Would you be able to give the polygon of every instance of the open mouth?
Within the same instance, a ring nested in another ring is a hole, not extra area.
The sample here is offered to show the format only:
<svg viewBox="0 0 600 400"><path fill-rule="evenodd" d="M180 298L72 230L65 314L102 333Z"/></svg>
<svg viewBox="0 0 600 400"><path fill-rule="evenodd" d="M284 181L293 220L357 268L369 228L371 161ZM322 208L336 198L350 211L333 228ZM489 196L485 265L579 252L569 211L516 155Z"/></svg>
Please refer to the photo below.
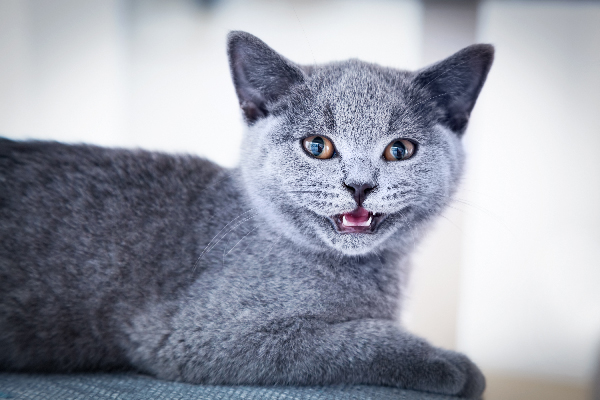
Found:
<svg viewBox="0 0 600 400"><path fill-rule="evenodd" d="M384 216L383 214L373 213L361 207L359 207L350 213L338 214L331 217L340 233L374 233Z"/></svg>

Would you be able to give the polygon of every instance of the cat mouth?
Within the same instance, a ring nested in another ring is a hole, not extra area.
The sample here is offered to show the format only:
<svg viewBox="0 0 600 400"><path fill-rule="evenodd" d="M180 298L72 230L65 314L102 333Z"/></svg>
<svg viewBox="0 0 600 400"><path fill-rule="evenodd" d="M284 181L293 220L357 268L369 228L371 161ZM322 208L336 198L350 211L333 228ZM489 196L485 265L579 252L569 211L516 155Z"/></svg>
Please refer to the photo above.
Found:
<svg viewBox="0 0 600 400"><path fill-rule="evenodd" d="M361 207L359 207L350 213L337 214L331 217L339 233L374 233L385 215L378 213L373 213Z"/></svg>

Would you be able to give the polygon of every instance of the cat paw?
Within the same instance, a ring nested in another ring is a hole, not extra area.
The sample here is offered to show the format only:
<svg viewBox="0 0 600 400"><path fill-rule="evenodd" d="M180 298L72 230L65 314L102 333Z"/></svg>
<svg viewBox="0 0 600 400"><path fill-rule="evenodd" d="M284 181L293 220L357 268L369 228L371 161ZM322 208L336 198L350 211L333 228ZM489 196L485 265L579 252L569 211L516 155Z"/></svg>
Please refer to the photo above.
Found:
<svg viewBox="0 0 600 400"><path fill-rule="evenodd" d="M466 376L466 381L462 389L458 394L458 396L468 399L480 399L485 389L486 383L484 375L481 371L469 358L462 354L458 353L453 353L456 358L456 362Z"/></svg>
<svg viewBox="0 0 600 400"><path fill-rule="evenodd" d="M447 369L454 372L451 374L446 373L446 375L454 384L455 390L451 394L467 399L480 399L485 389L485 377L477 366L465 355L453 351L441 350L435 357L451 365L452 366Z"/></svg>
<svg viewBox="0 0 600 400"><path fill-rule="evenodd" d="M420 362L413 364L412 369L414 379L410 384L414 389L455 396L466 399L480 399L485 387L485 379L479 368L464 355L456 352L440 349L436 349L433 353Z"/></svg>

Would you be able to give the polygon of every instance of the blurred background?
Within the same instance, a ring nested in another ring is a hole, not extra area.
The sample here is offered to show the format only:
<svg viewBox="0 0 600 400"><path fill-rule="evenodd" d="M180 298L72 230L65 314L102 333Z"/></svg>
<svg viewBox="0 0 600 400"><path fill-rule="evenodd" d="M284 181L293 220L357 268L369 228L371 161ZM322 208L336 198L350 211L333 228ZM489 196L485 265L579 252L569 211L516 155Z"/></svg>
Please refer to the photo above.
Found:
<svg viewBox="0 0 600 400"><path fill-rule="evenodd" d="M473 114L465 139L468 156L467 173L456 200L417 250L408 305L403 317L409 328L440 346L463 351L482 367L488 378L487 400L591 399L600 356L600 69L600 2L593 1L327 0L1 0L0 5L0 136L18 139L33 138L199 154L231 168L237 164L243 124L229 75L224 40L228 30L248 30L289 58L300 63L317 63L354 57L392 67L416 69L447 56L471 43L486 42L496 45L496 60Z"/></svg>

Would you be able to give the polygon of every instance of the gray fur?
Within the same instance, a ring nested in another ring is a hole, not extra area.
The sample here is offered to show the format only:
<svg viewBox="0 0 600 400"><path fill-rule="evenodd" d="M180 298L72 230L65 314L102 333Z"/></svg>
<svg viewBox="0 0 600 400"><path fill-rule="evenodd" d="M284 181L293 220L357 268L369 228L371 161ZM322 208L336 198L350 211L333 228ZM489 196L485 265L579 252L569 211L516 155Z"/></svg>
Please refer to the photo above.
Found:
<svg viewBox="0 0 600 400"><path fill-rule="evenodd" d="M0 369L18 371L66 371L100 369L135 368L166 379L209 384L315 385L345 382L392 386L478 398L484 389L484 379L476 366L461 354L436 348L403 330L397 322L408 271L408 254L431 219L441 212L457 186L464 158L460 138L493 59L493 48L488 45L474 45L429 68L415 72L400 71L354 60L307 67L295 65L246 32L231 32L228 47L234 83L248 124L239 168L227 170L200 158L46 142L0 141ZM338 234L329 217L356 209L354 198L346 185L366 183L374 186L362 206L387 216L374 234ZM327 160L312 159L302 148L301 139L314 134L328 136L337 148L337 155ZM385 146L398 137L418 142L416 154L406 161L388 162L381 157Z"/></svg>

